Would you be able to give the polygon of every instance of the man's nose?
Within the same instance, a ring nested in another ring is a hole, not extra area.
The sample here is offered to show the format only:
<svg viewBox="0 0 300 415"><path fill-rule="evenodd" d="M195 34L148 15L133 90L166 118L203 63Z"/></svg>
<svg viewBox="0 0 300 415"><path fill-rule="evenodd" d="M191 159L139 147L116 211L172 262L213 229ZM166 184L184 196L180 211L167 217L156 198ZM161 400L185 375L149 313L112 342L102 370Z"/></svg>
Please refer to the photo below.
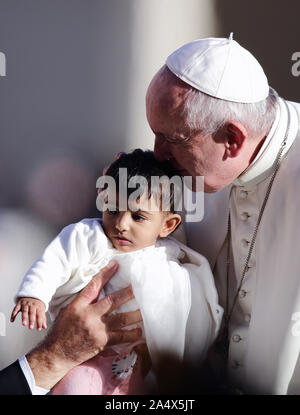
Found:
<svg viewBox="0 0 300 415"><path fill-rule="evenodd" d="M130 213L128 212L120 212L120 213L116 222L116 229L121 232L128 231L130 226Z"/></svg>
<svg viewBox="0 0 300 415"><path fill-rule="evenodd" d="M171 154L168 147L169 147L169 144L164 138L157 136L156 135L154 147L154 152L155 158L159 161L163 161L171 158Z"/></svg>

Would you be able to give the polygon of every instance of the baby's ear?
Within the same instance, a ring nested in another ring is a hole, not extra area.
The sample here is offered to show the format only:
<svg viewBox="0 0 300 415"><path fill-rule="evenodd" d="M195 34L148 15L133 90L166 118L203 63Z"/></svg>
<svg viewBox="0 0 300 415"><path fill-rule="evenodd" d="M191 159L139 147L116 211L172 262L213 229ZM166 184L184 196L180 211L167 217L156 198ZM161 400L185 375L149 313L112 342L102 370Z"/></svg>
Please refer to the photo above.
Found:
<svg viewBox="0 0 300 415"><path fill-rule="evenodd" d="M166 217L166 219L163 225L163 226L159 235L161 237L166 237L174 231L181 222L181 218L179 214L171 213Z"/></svg>

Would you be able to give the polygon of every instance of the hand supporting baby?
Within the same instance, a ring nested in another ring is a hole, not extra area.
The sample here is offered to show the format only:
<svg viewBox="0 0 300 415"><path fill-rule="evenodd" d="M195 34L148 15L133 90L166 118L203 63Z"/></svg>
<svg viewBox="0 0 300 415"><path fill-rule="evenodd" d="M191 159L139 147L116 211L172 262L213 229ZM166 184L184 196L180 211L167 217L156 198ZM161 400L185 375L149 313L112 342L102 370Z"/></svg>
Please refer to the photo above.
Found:
<svg viewBox="0 0 300 415"><path fill-rule="evenodd" d="M140 310L112 315L112 312L134 297L131 287L124 288L97 301L100 292L105 284L116 272L118 265L115 261L111 261L108 265L99 271L88 284L74 299L68 306L61 310L50 331L45 339L30 352L26 356L37 386L47 389L50 389L74 367L85 361L90 359L109 346L124 343L133 343L140 339L142 333L140 328L125 330L123 328L142 321Z"/></svg>

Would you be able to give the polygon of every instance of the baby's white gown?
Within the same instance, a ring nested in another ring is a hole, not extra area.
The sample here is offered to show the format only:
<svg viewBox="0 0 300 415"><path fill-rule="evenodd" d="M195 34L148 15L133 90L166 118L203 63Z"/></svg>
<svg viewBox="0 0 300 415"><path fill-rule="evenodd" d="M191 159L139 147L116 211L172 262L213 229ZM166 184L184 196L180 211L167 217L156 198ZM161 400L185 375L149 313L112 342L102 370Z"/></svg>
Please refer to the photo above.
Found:
<svg viewBox="0 0 300 415"><path fill-rule="evenodd" d="M77 223L66 226L50 244L26 274L16 297L34 297L43 301L53 320L62 308L66 306L81 289L86 286L93 276L113 258L119 262L119 269L105 286L99 298L131 284L136 298L118 308L117 312L132 311L140 308L143 319L144 334L154 370L161 354L169 354L175 358L188 363L203 361L210 346L218 334L224 309L218 305L218 297L210 267L206 258L171 237L159 239L155 245L137 251L123 253L114 249L104 232L99 219L85 219ZM124 378L131 374L137 355L125 345L114 349L127 363L116 372L118 357L112 360L112 370L115 386L117 379L124 383ZM103 388L98 394L128 393L128 388L117 387ZM76 394L77 388L64 389L62 393ZM101 372L102 382L109 374L107 370ZM79 393L97 393L94 388ZM100 359L97 365L102 363Z"/></svg>

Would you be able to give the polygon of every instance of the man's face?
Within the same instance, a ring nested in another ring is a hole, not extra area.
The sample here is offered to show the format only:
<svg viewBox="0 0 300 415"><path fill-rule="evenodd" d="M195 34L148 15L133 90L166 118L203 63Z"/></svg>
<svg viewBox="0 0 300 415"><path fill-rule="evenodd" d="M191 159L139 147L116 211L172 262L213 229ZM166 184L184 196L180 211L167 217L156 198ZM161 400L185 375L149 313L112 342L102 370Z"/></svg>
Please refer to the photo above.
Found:
<svg viewBox="0 0 300 415"><path fill-rule="evenodd" d="M135 202L132 210L120 211L118 209L118 202L117 204L117 208L112 209L108 209L103 212L103 227L107 236L117 250L124 252L129 252L144 248L155 244L166 222L167 216L158 209L154 199L152 198L142 197L137 201Z"/></svg>
<svg viewBox="0 0 300 415"><path fill-rule="evenodd" d="M154 78L149 87L146 98L146 111L149 124L155 135L155 143L154 152L157 159L162 160L170 159L171 163L179 172L183 176L204 176L204 190L209 193L218 191L229 184L232 180L231 175L225 172L223 160L225 148L221 134L214 137L210 135L205 136L199 131L190 131L181 112L188 87L185 83L172 77L168 76L161 70Z"/></svg>

